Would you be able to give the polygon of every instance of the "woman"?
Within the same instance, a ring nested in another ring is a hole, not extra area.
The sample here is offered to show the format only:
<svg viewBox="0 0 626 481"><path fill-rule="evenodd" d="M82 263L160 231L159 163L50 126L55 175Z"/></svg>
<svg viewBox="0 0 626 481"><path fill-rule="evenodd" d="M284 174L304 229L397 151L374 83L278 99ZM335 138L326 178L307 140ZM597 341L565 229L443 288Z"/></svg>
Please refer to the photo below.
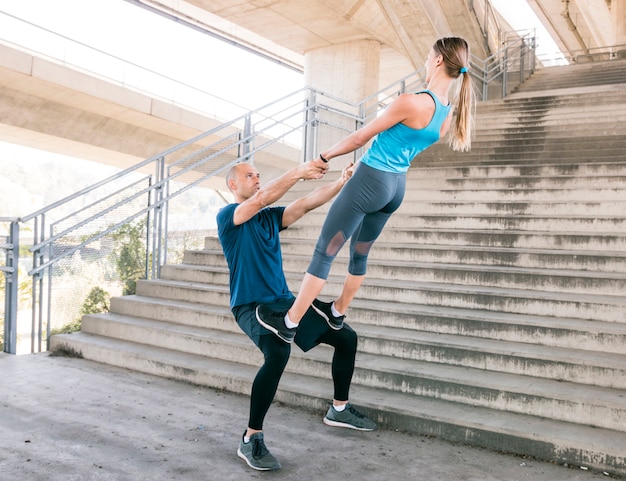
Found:
<svg viewBox="0 0 626 481"><path fill-rule="evenodd" d="M331 327L338 330L342 328L344 315L365 277L367 259L370 249L389 218L400 207L405 191L406 173L413 159L422 151L443 137L451 127L450 144L454 150L465 151L470 149L473 94L470 77L467 72L470 56L468 43L460 37L449 37L436 40L425 62L427 89L413 94L402 94L376 119L348 136L329 149L319 153L323 161L355 151L377 136L370 148L360 160L355 172L330 208L315 249L313 257L295 301L287 312L276 312L265 306L258 306L256 313L259 323L276 334L293 332L310 306L323 316ZM348 238L351 238L349 267L341 295L332 304L316 300L326 281L333 260ZM453 82L460 77L461 81L454 120L448 94Z"/></svg>

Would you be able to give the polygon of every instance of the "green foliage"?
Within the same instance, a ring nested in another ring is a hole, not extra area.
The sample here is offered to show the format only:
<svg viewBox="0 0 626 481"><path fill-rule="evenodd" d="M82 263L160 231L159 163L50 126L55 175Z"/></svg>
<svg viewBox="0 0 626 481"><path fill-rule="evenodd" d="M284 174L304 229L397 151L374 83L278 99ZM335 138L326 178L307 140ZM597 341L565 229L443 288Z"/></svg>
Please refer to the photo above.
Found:
<svg viewBox="0 0 626 481"><path fill-rule="evenodd" d="M124 282L123 295L135 294L137 280L144 278L146 270L146 250L144 242L145 234L145 224L139 222L135 224L126 224L112 234L115 244L114 252L116 269L121 281Z"/></svg>
<svg viewBox="0 0 626 481"><path fill-rule="evenodd" d="M54 329L51 334L60 334L80 331L82 322L82 316L84 315L108 312L110 307L110 294L100 287L93 287L85 299L81 307L81 317L70 323L65 325L59 329Z"/></svg>
<svg viewBox="0 0 626 481"><path fill-rule="evenodd" d="M81 308L81 315L93 314L96 313L108 312L110 308L110 294L100 287L93 287L87 296Z"/></svg>

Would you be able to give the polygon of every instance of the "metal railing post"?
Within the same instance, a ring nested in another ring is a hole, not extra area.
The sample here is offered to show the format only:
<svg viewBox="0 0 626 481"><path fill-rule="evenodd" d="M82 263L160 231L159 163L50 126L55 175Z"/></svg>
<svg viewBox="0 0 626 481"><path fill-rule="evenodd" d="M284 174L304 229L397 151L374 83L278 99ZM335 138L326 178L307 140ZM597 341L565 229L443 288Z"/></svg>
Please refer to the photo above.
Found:
<svg viewBox="0 0 626 481"><path fill-rule="evenodd" d="M305 125L303 133L303 146L302 150L303 156L303 162L313 158L315 154L316 142L317 121L316 92L313 90L309 90L309 97L305 105Z"/></svg>
<svg viewBox="0 0 626 481"><path fill-rule="evenodd" d="M160 277L160 268L162 264L167 262L167 251L168 247L167 242L167 210L163 203L164 196L165 162L165 157L162 156L157 159L156 166L156 181L157 185L154 197L154 210L153 231L156 236L156 243L153 238L152 275L154 279ZM148 256L149 250L145 249ZM146 261L148 264L149 260L147 257ZM150 211L148 210L148 216Z"/></svg>
<svg viewBox="0 0 626 481"><path fill-rule="evenodd" d="M484 101L488 99L488 73L487 69L483 69L481 81L482 85L482 100Z"/></svg>
<svg viewBox="0 0 626 481"><path fill-rule="evenodd" d="M159 256L156 249L157 222L156 209L153 214L151 208L153 204L154 206L152 189L150 189L147 196L148 200L147 205L148 209L146 215L146 248L145 271L145 278L147 279L154 278L156 271L155 265ZM148 182L150 187L152 186L152 178L150 178ZM150 257L152 258L152 266L149 265Z"/></svg>
<svg viewBox="0 0 626 481"><path fill-rule="evenodd" d="M502 98L506 97L507 93L507 89L508 71L507 67L508 61L508 49L506 48L505 47L504 51L501 64L502 68L501 67L502 75Z"/></svg>
<svg viewBox="0 0 626 481"><path fill-rule="evenodd" d="M5 309L4 332L4 352L11 354L16 354L17 334L17 302L19 285L18 284L19 242L19 224L17 220L10 223L10 230L8 238L8 249L6 252L5 289Z"/></svg>
<svg viewBox="0 0 626 481"><path fill-rule="evenodd" d="M243 145L243 156L244 160L250 163L253 163L253 155L250 155L252 142L252 119L250 114L245 117L243 134L244 138Z"/></svg>
<svg viewBox="0 0 626 481"><path fill-rule="evenodd" d="M525 56L526 48L525 41L522 41L521 45L520 46L520 57L519 62L520 68L519 66L520 74L519 83L520 85L524 83L525 77L524 79L525 60Z"/></svg>
<svg viewBox="0 0 626 481"><path fill-rule="evenodd" d="M35 247L45 241L45 226L46 218L45 214L41 214L33 218L33 224L34 228L33 235L33 246L30 250L33 256L32 263L32 270L35 273L32 275L31 322L31 352L37 352L36 347L41 352L41 337L43 325L43 281L44 271L37 269L45 263L45 256L42 249L50 249L48 253L52 254L52 248L49 243L46 247ZM52 286L50 281L48 284L48 304L52 302L50 295Z"/></svg>

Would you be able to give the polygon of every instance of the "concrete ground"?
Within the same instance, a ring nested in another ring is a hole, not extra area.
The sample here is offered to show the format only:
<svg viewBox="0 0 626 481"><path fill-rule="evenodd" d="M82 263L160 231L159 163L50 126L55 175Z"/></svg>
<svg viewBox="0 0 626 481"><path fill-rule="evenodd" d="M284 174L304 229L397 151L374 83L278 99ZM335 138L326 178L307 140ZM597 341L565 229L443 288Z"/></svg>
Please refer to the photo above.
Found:
<svg viewBox="0 0 626 481"><path fill-rule="evenodd" d="M557 465L455 444L441 440L381 429L370 433L327 427L321 421L323 414L306 412L276 404L272 406L265 424L266 445L284 466L279 472L256 472L236 456L236 448L247 421L248 397L242 396L116 368L82 359L53 356L43 353L35 355L12 356L0 354L0 480L39 481L214 481L260 479L312 481L401 481L405 480L484 481L593 481L610 478L603 473Z"/></svg>

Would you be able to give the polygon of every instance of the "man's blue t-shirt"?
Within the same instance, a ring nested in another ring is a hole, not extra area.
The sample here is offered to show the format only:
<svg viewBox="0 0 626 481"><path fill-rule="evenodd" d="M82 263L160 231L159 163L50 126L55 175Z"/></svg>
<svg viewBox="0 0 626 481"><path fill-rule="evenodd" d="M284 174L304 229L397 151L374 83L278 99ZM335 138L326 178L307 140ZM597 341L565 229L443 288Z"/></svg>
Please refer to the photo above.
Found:
<svg viewBox="0 0 626 481"><path fill-rule="evenodd" d="M226 206L217 213L218 234L230 271L231 308L250 303L267 303L282 299L293 298L284 276L279 233L282 229L282 218L285 207L268 207L263 209L248 221L240 225L234 225L233 221L234 211L239 204L234 203Z"/></svg>

